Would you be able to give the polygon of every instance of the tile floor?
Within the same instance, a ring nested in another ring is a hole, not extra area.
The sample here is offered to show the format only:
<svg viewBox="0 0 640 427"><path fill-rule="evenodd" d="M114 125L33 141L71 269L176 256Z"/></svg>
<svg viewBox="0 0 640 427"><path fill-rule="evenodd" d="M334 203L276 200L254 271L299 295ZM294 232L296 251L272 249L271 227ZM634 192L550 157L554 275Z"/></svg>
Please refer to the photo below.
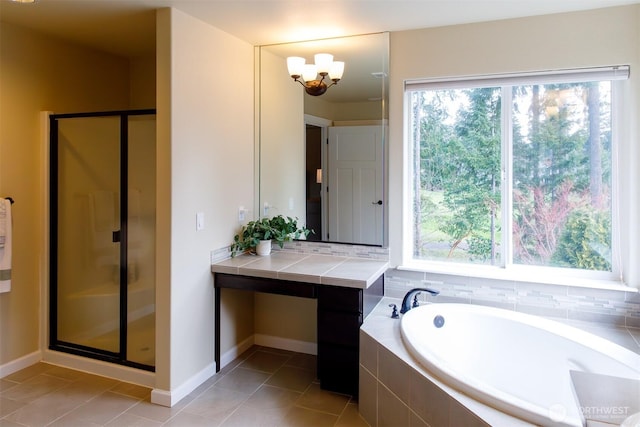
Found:
<svg viewBox="0 0 640 427"><path fill-rule="evenodd" d="M363 427L368 425L359 415L357 404L348 396L321 390L316 378L316 357L310 355L254 346L171 408L149 403L151 389L44 363L37 364L10 375L0 380L0 427L35 426L70 426L74 427L117 426L176 426L181 427L204 426L308 426Z"/></svg>

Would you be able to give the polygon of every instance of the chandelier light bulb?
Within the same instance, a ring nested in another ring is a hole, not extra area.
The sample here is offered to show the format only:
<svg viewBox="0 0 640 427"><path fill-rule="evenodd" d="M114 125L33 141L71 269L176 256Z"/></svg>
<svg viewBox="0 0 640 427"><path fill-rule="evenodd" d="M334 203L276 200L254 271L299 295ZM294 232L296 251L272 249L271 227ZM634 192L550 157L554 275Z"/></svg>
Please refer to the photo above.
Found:
<svg viewBox="0 0 640 427"><path fill-rule="evenodd" d="M344 65L345 65L343 61L334 61L331 66L331 67L329 71L329 76L331 80L336 81L337 81L341 79L344 72Z"/></svg>
<svg viewBox="0 0 640 427"><path fill-rule="evenodd" d="M325 53L318 53L320 54L315 54L314 58L318 73L322 75L326 75L330 72L331 65L333 62L333 55Z"/></svg>
<svg viewBox="0 0 640 427"><path fill-rule="evenodd" d="M316 79L318 72L317 66L313 64L305 64L303 69L302 76L304 81L307 82L311 81L316 80Z"/></svg>
<svg viewBox="0 0 640 427"><path fill-rule="evenodd" d="M305 59L301 57L287 57L287 63L288 71L291 77L295 78L299 78L302 74L305 64Z"/></svg>

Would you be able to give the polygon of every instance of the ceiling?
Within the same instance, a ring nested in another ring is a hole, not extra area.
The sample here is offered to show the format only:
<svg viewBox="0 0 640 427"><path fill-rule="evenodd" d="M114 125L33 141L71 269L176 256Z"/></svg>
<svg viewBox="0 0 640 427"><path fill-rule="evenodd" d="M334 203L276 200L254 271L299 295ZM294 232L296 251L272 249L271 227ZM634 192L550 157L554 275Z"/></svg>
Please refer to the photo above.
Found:
<svg viewBox="0 0 640 427"><path fill-rule="evenodd" d="M155 48L155 19L154 10L163 7L173 7L204 21L253 45L260 45L386 31L395 31L510 18L606 7L636 3L640 0L332 0L39 0L34 4L21 4L6 0L0 0L0 20L31 28L73 42L118 55L130 57L152 54Z"/></svg>

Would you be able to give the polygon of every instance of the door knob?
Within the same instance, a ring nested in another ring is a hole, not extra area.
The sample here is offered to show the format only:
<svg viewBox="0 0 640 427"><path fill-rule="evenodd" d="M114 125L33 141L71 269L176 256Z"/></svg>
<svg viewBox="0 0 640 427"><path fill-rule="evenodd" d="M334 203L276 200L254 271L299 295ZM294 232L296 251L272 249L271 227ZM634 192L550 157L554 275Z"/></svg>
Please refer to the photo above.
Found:
<svg viewBox="0 0 640 427"><path fill-rule="evenodd" d="M376 203L375 201L371 203L374 205L381 205L383 204L382 200L378 200Z"/></svg>

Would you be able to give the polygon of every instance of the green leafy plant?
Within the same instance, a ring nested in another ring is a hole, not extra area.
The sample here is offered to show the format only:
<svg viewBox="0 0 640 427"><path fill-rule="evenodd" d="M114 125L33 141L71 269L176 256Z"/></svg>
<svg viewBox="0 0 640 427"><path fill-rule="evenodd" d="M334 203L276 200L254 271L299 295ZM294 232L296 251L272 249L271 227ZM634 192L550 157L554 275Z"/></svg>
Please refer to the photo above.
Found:
<svg viewBox="0 0 640 427"><path fill-rule="evenodd" d="M290 240L308 236L313 230L298 226L298 218L286 217L278 215L271 218L261 218L254 221L250 221L242 227L239 233L234 236L234 240L230 247L232 257L236 255L249 251L253 251L261 240L270 240L275 241L282 249L284 242Z"/></svg>
<svg viewBox="0 0 640 427"><path fill-rule="evenodd" d="M552 259L557 266L593 270L611 271L611 221L608 215L583 209L573 212L568 219L563 232L560 236L558 245Z"/></svg>

